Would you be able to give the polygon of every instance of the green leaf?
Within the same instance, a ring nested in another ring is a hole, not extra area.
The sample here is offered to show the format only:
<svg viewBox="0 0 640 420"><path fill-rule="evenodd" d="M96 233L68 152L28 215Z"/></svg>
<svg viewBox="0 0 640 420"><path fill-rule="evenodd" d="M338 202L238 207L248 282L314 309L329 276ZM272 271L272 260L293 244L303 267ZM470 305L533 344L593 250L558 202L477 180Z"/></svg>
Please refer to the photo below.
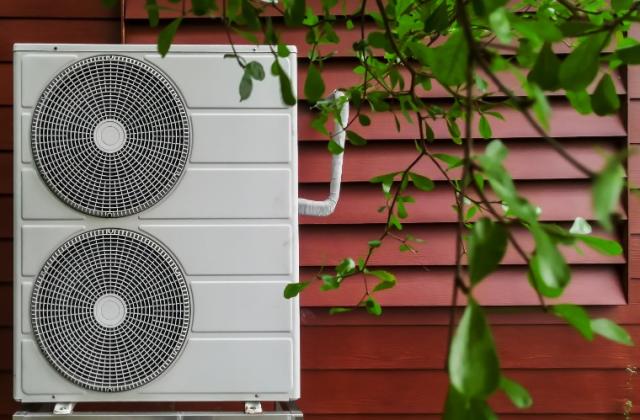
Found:
<svg viewBox="0 0 640 420"><path fill-rule="evenodd" d="M610 231L614 228L610 217L617 209L620 201L620 197L625 183L624 177L625 173L617 158L613 156L608 162L604 169L598 174L592 186L592 201L595 215L602 226Z"/></svg>
<svg viewBox="0 0 640 420"><path fill-rule="evenodd" d="M524 87L528 96L533 102L532 107L535 115L544 129L549 130L549 121L551 114L551 108L547 97L542 89L536 84L525 83Z"/></svg>
<svg viewBox="0 0 640 420"><path fill-rule="evenodd" d="M202 16L206 14L209 10L215 7L214 1L210 0L191 0L192 9L193 13L197 16Z"/></svg>
<svg viewBox="0 0 640 420"><path fill-rule="evenodd" d="M630 8L633 3L633 0L611 0L611 4L613 9L618 12L622 11L627 10Z"/></svg>
<svg viewBox="0 0 640 420"><path fill-rule="evenodd" d="M362 137L356 133L350 130L347 130L346 133L347 138L352 145L357 146L362 146L367 144L367 141Z"/></svg>
<svg viewBox="0 0 640 420"><path fill-rule="evenodd" d="M490 26L494 33L501 42L505 43L509 43L511 40L511 26L507 12L506 8L500 7L491 12L489 16L489 22Z"/></svg>
<svg viewBox="0 0 640 420"><path fill-rule="evenodd" d="M527 77L529 81L535 83L543 89L545 90L552 91L559 89L560 85L558 74L558 69L560 68L561 62L552 50L550 43L545 43L539 53L533 68Z"/></svg>
<svg viewBox="0 0 640 420"><path fill-rule="evenodd" d="M492 272L496 270L506 251L508 235L506 228L502 224L494 222L487 218L482 218L474 223L470 234L468 238L468 259L470 280L472 285L475 285Z"/></svg>
<svg viewBox="0 0 640 420"><path fill-rule="evenodd" d="M289 56L290 55L290 51L287 45L280 43L277 46L277 55L280 57L285 58Z"/></svg>
<svg viewBox="0 0 640 420"><path fill-rule="evenodd" d="M438 80L445 85L458 85L465 82L468 57L468 47L463 35L461 32L455 32L442 46L435 48L431 48L427 50L428 60L434 75Z"/></svg>
<svg viewBox="0 0 640 420"><path fill-rule="evenodd" d="M332 307L331 309L330 307L329 314L331 315L335 315L337 314L350 312L354 310L354 308L344 307Z"/></svg>
<svg viewBox="0 0 640 420"><path fill-rule="evenodd" d="M289 299L299 295L300 292L310 285L310 282L301 282L297 283L288 283L284 290L284 298Z"/></svg>
<svg viewBox="0 0 640 420"><path fill-rule="evenodd" d="M558 42L563 40L563 33L554 23L547 19L540 17L536 19L531 19L519 18L516 16L513 20L513 27L523 35L524 35L524 39L535 39L537 38L543 41L552 42Z"/></svg>
<svg viewBox="0 0 640 420"><path fill-rule="evenodd" d="M393 183L394 178L400 173L398 172L394 172L390 173L381 175L371 178L369 182L372 183L378 183L389 184Z"/></svg>
<svg viewBox="0 0 640 420"><path fill-rule="evenodd" d="M587 88L596 76L599 68L599 57L601 49L603 48L608 36L606 33L599 33L585 38L571 53L563 62L560 67L559 74L560 85L567 90L571 90L575 91Z"/></svg>
<svg viewBox="0 0 640 420"><path fill-rule="evenodd" d="M253 84L252 79L248 73L245 67L245 71L241 80L239 87L240 101L246 100L250 95L252 91Z"/></svg>
<svg viewBox="0 0 640 420"><path fill-rule="evenodd" d="M570 102L573 108L581 114L586 115L590 114L594 111L591 106L591 97L585 89L575 91L567 91L566 95Z"/></svg>
<svg viewBox="0 0 640 420"><path fill-rule="evenodd" d="M339 275L343 276L351 273L354 271L356 266L355 261L351 258L346 258L337 266L336 267L336 271Z"/></svg>
<svg viewBox="0 0 640 420"><path fill-rule="evenodd" d="M626 330L611 320L603 318L599 318L591 320L591 327L593 332L615 342L629 346L634 346L633 340Z"/></svg>
<svg viewBox="0 0 640 420"><path fill-rule="evenodd" d="M359 123L363 126L368 126L371 124L371 120L367 115L363 114L359 114L358 117Z"/></svg>
<svg viewBox="0 0 640 420"><path fill-rule="evenodd" d="M481 115L479 121L479 131L481 135L484 139L488 139L492 138L492 130L490 125L487 119L484 115Z"/></svg>
<svg viewBox="0 0 640 420"><path fill-rule="evenodd" d="M569 282L571 275L570 270L564 258L547 233L536 224L530 228L535 240L536 245L535 254L530 260L530 274L532 282L538 291L543 295L549 297L557 297L561 295L564 289Z"/></svg>
<svg viewBox="0 0 640 420"><path fill-rule="evenodd" d="M256 61L250 61L245 67L245 73L249 75L253 79L260 81L264 80L265 76L264 68L263 68L262 64Z"/></svg>
<svg viewBox="0 0 640 420"><path fill-rule="evenodd" d="M182 21L182 17L175 19L171 22L159 33L157 45L158 51L163 58L167 54L169 50L176 32Z"/></svg>
<svg viewBox="0 0 640 420"><path fill-rule="evenodd" d="M372 240L368 242L368 246L372 248L377 248L381 246L381 241L379 240Z"/></svg>
<svg viewBox="0 0 640 420"><path fill-rule="evenodd" d="M591 105L593 110L596 114L601 116L615 113L620 107L620 101L615 89L615 86L609 74L604 74L591 97Z"/></svg>
<svg viewBox="0 0 640 420"><path fill-rule="evenodd" d="M474 300L470 298L468 304L452 339L448 364L451 383L455 389L468 399L475 398L485 398L491 394L497 389L500 379L500 371L499 362L491 332L482 310Z"/></svg>
<svg viewBox="0 0 640 420"><path fill-rule="evenodd" d="M149 24L150 27L154 28L158 26L159 22L159 13L160 9L158 5L156 0L146 0L145 5L145 9L147 13Z"/></svg>
<svg viewBox="0 0 640 420"><path fill-rule="evenodd" d="M321 74L318 67L314 63L310 63L309 66L307 76L305 81L304 90L305 96L309 101L313 103L318 101L322 97L325 90L325 85Z"/></svg>
<svg viewBox="0 0 640 420"><path fill-rule="evenodd" d="M527 390L523 386L516 382L504 376L501 376L499 385L501 390L506 394L514 405L518 408L523 409L531 407L533 401L530 395Z"/></svg>
<svg viewBox="0 0 640 420"><path fill-rule="evenodd" d="M368 313L372 314L373 315L380 316L382 313L382 308L378 301L372 296L370 296L366 299L365 303L365 307Z"/></svg>
<svg viewBox="0 0 640 420"><path fill-rule="evenodd" d="M328 143L327 147L330 153L336 155L340 154L344 152L344 148L339 145L338 143L331 139Z"/></svg>
<svg viewBox="0 0 640 420"><path fill-rule="evenodd" d="M367 35L367 42L371 47L376 48L384 49L391 52L392 48L391 45L385 32L372 32Z"/></svg>
<svg viewBox="0 0 640 420"><path fill-rule="evenodd" d="M306 4L305 0L289 0L285 2L285 21L288 26L298 26L302 25L306 12Z"/></svg>
<svg viewBox="0 0 640 420"><path fill-rule="evenodd" d="M325 291L339 288L340 284L340 278L336 276L325 274L326 275L321 275L320 277L323 283L322 287L321 285L321 290Z"/></svg>
<svg viewBox="0 0 640 420"><path fill-rule="evenodd" d="M286 105L292 106L296 104L296 99L293 93L292 87L290 79L283 68L282 68L280 64L277 60L272 63L271 72L274 76L278 76L280 84L281 97L283 101Z"/></svg>
<svg viewBox="0 0 640 420"><path fill-rule="evenodd" d="M591 326L591 321L586 311L580 306L572 304L560 304L552 306L552 310L555 315L567 321L571 325L577 329L583 337L590 341L593 339L593 332Z"/></svg>
<svg viewBox="0 0 640 420"><path fill-rule="evenodd" d="M463 162L463 159L459 158L459 157L448 154L441 153L440 153L433 154L434 157L442 161L448 165L448 169L452 169L461 166Z"/></svg>
<svg viewBox="0 0 640 420"><path fill-rule="evenodd" d="M604 255L608 255L613 256L622 255L623 249L621 245L616 241L598 237L582 235L576 235L576 238L581 241L586 245L600 253Z"/></svg>
<svg viewBox="0 0 640 420"><path fill-rule="evenodd" d="M626 64L633 65L640 64L640 43L632 46L619 49L616 51L616 55Z"/></svg>
<svg viewBox="0 0 640 420"><path fill-rule="evenodd" d="M447 1L441 1L437 8L432 12L424 22L424 31L428 33L433 31L434 32L442 32L446 30L449 26L449 18L448 14Z"/></svg>
<svg viewBox="0 0 640 420"><path fill-rule="evenodd" d="M492 411L486 401L479 399L469 399L460 393L450 384L447 396L443 418L445 420L497 420L498 418Z"/></svg>
<svg viewBox="0 0 640 420"><path fill-rule="evenodd" d="M429 191L434 190L435 186L434 182L430 179L414 172L409 172L408 176L413 183L415 187L423 191Z"/></svg>
<svg viewBox="0 0 640 420"><path fill-rule="evenodd" d="M373 270L366 273L376 277L381 281L374 287L373 292L391 288L395 286L397 281L396 277L391 273L387 271L383 270Z"/></svg>

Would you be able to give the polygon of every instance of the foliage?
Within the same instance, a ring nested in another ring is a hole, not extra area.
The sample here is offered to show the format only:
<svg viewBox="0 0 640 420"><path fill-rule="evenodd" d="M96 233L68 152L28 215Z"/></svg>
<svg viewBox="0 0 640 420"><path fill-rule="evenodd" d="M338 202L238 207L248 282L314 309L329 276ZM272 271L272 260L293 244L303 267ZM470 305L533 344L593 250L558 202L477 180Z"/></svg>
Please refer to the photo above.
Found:
<svg viewBox="0 0 640 420"><path fill-rule="evenodd" d="M626 153L610 156L600 172L581 163L548 134L550 110L547 93L562 90L578 113L616 114L621 106L614 82L618 67L640 63L640 43L627 34L631 23L640 20L638 0L523 0L515 3L504 0L360 0L356 10L347 10L354 3L344 0L284 0L282 4L248 0L191 0L189 13L208 17L224 25L229 35L236 32L249 42L270 45L274 60L269 72L280 81L282 101L290 106L296 103L290 80L280 62L291 54L274 22L274 12L285 25L305 30L309 64L303 94L318 111L312 126L330 139L326 124L339 110L341 102L323 99L327 89L322 72L341 40L335 29L341 25L359 36L350 51L357 61L353 71L361 80L355 85L341 87L356 114L342 124L351 145L360 147L368 143L356 128L370 125L380 113L391 113L398 130L407 125L416 131L416 157L404 170L375 177L370 181L381 186L387 223L378 237L369 241L365 258L346 258L332 270L322 272L308 281L288 285L283 294L290 299L318 281L322 290L337 290L347 279L363 278L363 297L350 308L332 308L331 313L342 313L361 307L376 316L383 310L375 295L395 286L397 279L392 273L369 266L372 255L387 242L395 241L402 252L416 252L414 244L422 240L402 232L415 193L430 194L435 182L414 170L421 160L430 160L442 174L452 192L457 216L456 265L452 312L459 292L465 294L468 302L458 326L452 326L448 366L450 385L445 408L445 419L471 419L496 418L486 399L501 389L519 409L534 403L523 386L503 376L485 310L474 296L474 288L497 269L509 246L529 265L529 282L539 297L542 310L563 319L589 341L596 335L631 346L631 338L621 327L606 319L591 319L586 309L570 304L547 305L546 297L559 298L571 281L571 271L561 249L583 245L608 256L623 253L619 243L591 235L591 226L579 216L570 230L539 220L540 209L520 194L504 163L509 151L507 145L493 137L492 121L504 118L498 108L508 106L520 112L542 140L593 181L593 212L598 223L610 232L616 228L615 216L625 184L623 165ZM260 64L232 54L244 70L238 84L240 101L250 97L253 84L264 80L266 72ZM457 155L433 154L430 149L435 140L434 122L443 121L461 152ZM182 20L181 16L165 24L158 38L159 53L166 54ZM438 85L451 95L447 105L424 101L425 93ZM526 229L536 247L530 252L512 234L514 229ZM146 0L151 26L158 25L159 7L155 0ZM510 74L520 83L514 92L503 81ZM339 155L344 149L329 141L329 152ZM476 151L476 137L490 141ZM374 287L367 286L370 279L377 281Z"/></svg>

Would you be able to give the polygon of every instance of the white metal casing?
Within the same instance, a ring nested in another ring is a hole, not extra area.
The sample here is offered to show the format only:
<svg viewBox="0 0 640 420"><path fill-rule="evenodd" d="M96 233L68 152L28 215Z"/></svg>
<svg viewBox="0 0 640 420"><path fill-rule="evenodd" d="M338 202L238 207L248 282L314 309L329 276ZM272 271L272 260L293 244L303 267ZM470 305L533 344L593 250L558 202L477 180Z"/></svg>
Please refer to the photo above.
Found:
<svg viewBox="0 0 640 420"><path fill-rule="evenodd" d="M297 109L281 103L278 79L268 72L273 59L268 47L236 46L236 50L244 58L261 62L267 73L265 81L254 83L252 97L241 102L237 91L242 72L235 60L223 57L233 51L227 46L174 45L165 59L159 56L154 45L93 45L15 44L14 57L14 398L22 402L105 401L291 400L300 397L299 299L284 300L282 292L286 283L298 281ZM105 227L129 229L154 239L176 258L189 285L192 302L191 328L180 355L159 377L141 387L122 392L99 392L87 390L66 380L42 357L30 326L30 297L34 279L47 259L63 243L82 232ZM179 182L159 203L137 214L119 218L98 218L72 209L54 195L38 175L30 151L31 115L42 90L62 69L83 58L104 54L123 55L145 61L172 80L187 105L192 132L190 158ZM293 54L280 61L296 87L296 47L289 47Z"/></svg>

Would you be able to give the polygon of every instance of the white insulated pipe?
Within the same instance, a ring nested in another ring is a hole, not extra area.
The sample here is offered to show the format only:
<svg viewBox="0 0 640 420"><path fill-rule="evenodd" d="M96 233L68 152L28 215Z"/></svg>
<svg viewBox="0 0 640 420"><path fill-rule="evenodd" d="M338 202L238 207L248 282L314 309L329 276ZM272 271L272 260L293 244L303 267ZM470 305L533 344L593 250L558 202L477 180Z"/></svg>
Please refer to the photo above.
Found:
<svg viewBox="0 0 640 420"><path fill-rule="evenodd" d="M324 201L311 200L303 198L299 198L298 203L298 211L299 215L319 216L327 216L333 213L339 200L344 152L332 156L331 171L331 178L329 195ZM347 125L349 120L349 102L347 101L340 107L339 117L334 119L334 128L331 141L334 141L344 149L345 147L346 131L343 127ZM335 90L328 99L337 100L345 95L342 91Z"/></svg>

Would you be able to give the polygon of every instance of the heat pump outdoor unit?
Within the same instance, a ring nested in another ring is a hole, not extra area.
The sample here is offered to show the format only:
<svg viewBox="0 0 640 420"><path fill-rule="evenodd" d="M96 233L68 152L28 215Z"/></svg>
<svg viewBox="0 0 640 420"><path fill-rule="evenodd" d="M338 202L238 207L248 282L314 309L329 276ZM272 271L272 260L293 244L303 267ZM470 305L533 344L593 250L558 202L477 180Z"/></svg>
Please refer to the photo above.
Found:
<svg viewBox="0 0 640 420"><path fill-rule="evenodd" d="M14 397L22 402L260 400L283 401L300 397L299 302L282 297L285 284L298 280L298 207L302 213L328 214L336 202L341 161L334 162L331 197L323 203L297 199L297 110L282 103L278 79L268 72L274 59L268 47L235 47L244 60L261 62L267 73L265 81L255 82L251 98L241 102L237 88L243 72L227 46L174 46L168 57L160 58L153 45L45 45L17 44L14 53L15 160L14 257L15 288L14 309ZM279 61L296 87L296 52Z"/></svg>

